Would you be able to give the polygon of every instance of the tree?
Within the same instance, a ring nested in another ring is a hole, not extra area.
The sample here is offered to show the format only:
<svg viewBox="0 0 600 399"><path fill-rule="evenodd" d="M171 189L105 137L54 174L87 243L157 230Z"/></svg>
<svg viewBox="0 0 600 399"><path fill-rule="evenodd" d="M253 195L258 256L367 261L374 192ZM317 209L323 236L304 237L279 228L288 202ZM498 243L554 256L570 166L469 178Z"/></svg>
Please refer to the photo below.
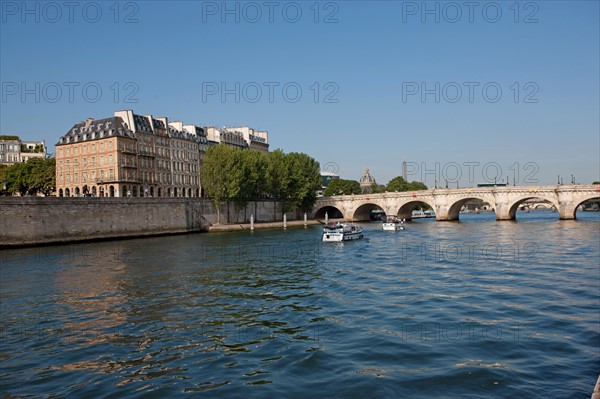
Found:
<svg viewBox="0 0 600 399"><path fill-rule="evenodd" d="M27 165L24 163L15 163L6 170L7 190L10 194L14 194L17 191L23 195L26 194L29 189L29 173L27 169Z"/></svg>
<svg viewBox="0 0 600 399"><path fill-rule="evenodd" d="M427 190L427 186L423 183L414 181L410 183L406 181L402 176L398 176L389 181L385 191L392 192L416 191L421 190Z"/></svg>
<svg viewBox="0 0 600 399"><path fill-rule="evenodd" d="M289 201L291 180L291 176L289 164L288 160L282 150L278 149L267 154L266 173L266 183L267 193L276 201L282 202L283 206L283 212L287 212L289 205Z"/></svg>
<svg viewBox="0 0 600 399"><path fill-rule="evenodd" d="M254 150L236 150L234 153L234 161L233 180L232 184L238 186L240 190L235 190L236 194L233 199L239 208L245 207L249 201L258 199L265 193L266 187L265 177L266 169L266 156L261 152Z"/></svg>
<svg viewBox="0 0 600 399"><path fill-rule="evenodd" d="M346 194L346 195L353 194L360 194L361 190L360 183L354 180L335 179L330 182L328 186L324 192L324 196L328 196Z"/></svg>
<svg viewBox="0 0 600 399"><path fill-rule="evenodd" d="M33 162L31 170L30 182L32 187L35 192L41 192L45 195L48 196L55 191L56 183L55 170L56 172L56 163L54 159L31 158L27 163Z"/></svg>
<svg viewBox="0 0 600 399"><path fill-rule="evenodd" d="M31 195L35 195L40 192L48 196L55 190L56 183L55 176L55 159L31 158L27 162L16 163L12 165L6 170L5 175L7 182L7 191L11 194L18 191L23 195L27 194Z"/></svg>
<svg viewBox="0 0 600 399"><path fill-rule="evenodd" d="M591 184L596 185L600 185L600 181L595 181Z"/></svg>
<svg viewBox="0 0 600 399"><path fill-rule="evenodd" d="M317 198L317 191L321 186L320 166L318 162L306 154L302 153L290 153L285 156L290 172L290 195L289 199L291 203L292 208L307 212L311 210Z"/></svg>
<svg viewBox="0 0 600 399"><path fill-rule="evenodd" d="M234 149L224 144L208 148L205 155L200 173L202 184L207 194L217 208L217 223L220 224L220 207L239 194L234 184L236 176L232 175L235 170L235 158Z"/></svg>
<svg viewBox="0 0 600 399"><path fill-rule="evenodd" d="M316 193L321 184L319 164L307 154L297 153L284 154L280 149L266 155L254 150L239 150L223 145L208 148L205 156L201 172L201 179L206 192L217 207L217 222L220 223L220 208L223 204L233 201L239 209L247 206L249 201L258 199L266 195L281 203L284 213L292 209L311 210L316 200Z"/></svg>
<svg viewBox="0 0 600 399"><path fill-rule="evenodd" d="M4 190L3 185L5 180L6 174L7 168L8 170L8 165L0 165L0 191L4 192L2 191Z"/></svg>

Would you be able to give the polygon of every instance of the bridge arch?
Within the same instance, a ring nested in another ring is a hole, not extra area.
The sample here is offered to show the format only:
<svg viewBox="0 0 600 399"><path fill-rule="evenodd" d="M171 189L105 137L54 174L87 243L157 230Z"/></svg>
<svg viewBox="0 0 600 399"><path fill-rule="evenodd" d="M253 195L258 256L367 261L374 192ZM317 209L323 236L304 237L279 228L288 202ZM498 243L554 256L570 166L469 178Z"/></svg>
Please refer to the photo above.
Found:
<svg viewBox="0 0 600 399"><path fill-rule="evenodd" d="M490 198L483 196L468 196L470 197L458 199L450 205L448 209L448 213L447 220L459 220L460 211L465 204L470 201L476 199L489 203L489 205L494 212L496 212L496 205L494 200Z"/></svg>
<svg viewBox="0 0 600 399"><path fill-rule="evenodd" d="M553 206L558 210L559 208L558 204L557 199L548 197L541 195L537 195L534 194L522 197L521 197L511 203L509 208L508 215L510 220L516 220L516 213L522 203L528 200L541 200L549 202Z"/></svg>
<svg viewBox="0 0 600 399"><path fill-rule="evenodd" d="M342 210L335 206L331 205L324 205L316 210L313 215L313 219L325 219L326 214L329 219L333 219L340 218L346 219L344 214L343 214Z"/></svg>
<svg viewBox="0 0 600 399"><path fill-rule="evenodd" d="M600 196L599 193L595 193L597 194L591 194L583 199L578 199L573 211L573 219L576 219L576 216L577 210L581 204L582 205L585 202L592 199L596 200L600 200Z"/></svg>
<svg viewBox="0 0 600 399"><path fill-rule="evenodd" d="M385 212L385 207L379 204L371 202L367 202L362 204L355 208L352 214L351 221L369 221L371 213L374 209L379 208L383 209Z"/></svg>
<svg viewBox="0 0 600 399"><path fill-rule="evenodd" d="M545 209L550 209L554 206L550 203L538 203L532 208L536 210Z"/></svg>
<svg viewBox="0 0 600 399"><path fill-rule="evenodd" d="M436 212L436 207L434 202L426 199L414 199L416 200L411 200L401 205L396 214L399 218L408 220L412 220L412 211L418 207L422 203L429 205Z"/></svg>

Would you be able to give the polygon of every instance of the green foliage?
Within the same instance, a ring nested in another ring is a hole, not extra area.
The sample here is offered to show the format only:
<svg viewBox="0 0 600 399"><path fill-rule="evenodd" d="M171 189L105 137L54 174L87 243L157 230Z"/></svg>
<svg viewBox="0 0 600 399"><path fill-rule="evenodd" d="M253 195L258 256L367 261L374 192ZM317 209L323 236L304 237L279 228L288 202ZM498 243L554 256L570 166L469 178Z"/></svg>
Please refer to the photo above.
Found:
<svg viewBox="0 0 600 399"><path fill-rule="evenodd" d="M5 175L7 170L9 166L7 165L0 164L0 182L1 184L4 180Z"/></svg>
<svg viewBox="0 0 600 399"><path fill-rule="evenodd" d="M44 145L42 144L36 144L34 148L30 149L26 144L21 144L21 152L30 153L40 153L44 151Z"/></svg>
<svg viewBox="0 0 600 399"><path fill-rule="evenodd" d="M236 188L235 193L232 198L236 203L239 208L245 207L249 201L259 198L264 194L266 185L264 177L266 169L266 156L261 152L254 150L243 150L245 151L236 150L234 153L234 165L232 186Z"/></svg>
<svg viewBox="0 0 600 399"><path fill-rule="evenodd" d="M0 135L0 140L10 140L8 141L20 140L19 136L11 135Z"/></svg>
<svg viewBox="0 0 600 399"><path fill-rule="evenodd" d="M414 181L409 183L403 177L398 176L389 181L385 191L390 192L416 191L421 190L428 190L427 186L423 183Z"/></svg>
<svg viewBox="0 0 600 399"><path fill-rule="evenodd" d="M7 191L12 194L17 191L23 195L27 194L31 195L35 195L40 192L46 195L50 195L55 189L56 184L55 175L55 159L31 158L25 163L16 163L7 168L5 172L5 176L7 181Z"/></svg>
<svg viewBox="0 0 600 399"><path fill-rule="evenodd" d="M278 149L267 154L266 177L266 185L267 193L277 201L288 200L291 180L289 165L283 152L279 149Z"/></svg>
<svg viewBox="0 0 600 399"><path fill-rule="evenodd" d="M371 193L381 193L386 192L386 187L382 185L376 184L378 183L374 183L371 185L370 192Z"/></svg>
<svg viewBox="0 0 600 399"><path fill-rule="evenodd" d="M268 153L266 165L266 192L274 199L282 203L284 212L294 209L298 209L306 211L310 210L316 201L316 192L320 187L321 183L320 170L319 164L311 157L302 153L295 153L285 154L279 149Z"/></svg>
<svg viewBox="0 0 600 399"><path fill-rule="evenodd" d="M218 208L231 200L240 208L245 207L249 201L254 200L267 196L282 203L284 212L295 209L310 211L316 200L316 192L321 185L319 164L312 158L305 154L299 153L284 154L280 149L266 154L253 150L239 150L223 145L208 148L201 169L202 184L208 195Z"/></svg>
<svg viewBox="0 0 600 399"><path fill-rule="evenodd" d="M291 208L307 212L311 210L317 198L317 191L321 187L320 164L308 155L301 153L291 153L284 156L288 164L290 174L289 197Z"/></svg>
<svg viewBox="0 0 600 399"><path fill-rule="evenodd" d="M328 186L324 192L324 196L340 195L345 194L345 195L354 194L360 194L361 190L360 183L354 180L336 179L330 182Z"/></svg>
<svg viewBox="0 0 600 399"><path fill-rule="evenodd" d="M596 185L600 185L600 181L595 181L591 184Z"/></svg>
<svg viewBox="0 0 600 399"><path fill-rule="evenodd" d="M217 222L220 223L220 216L219 211L220 207L238 195L234 182L236 178L235 159L235 150L228 146L222 144L208 148L205 155L200 173L202 184L204 189L217 208Z"/></svg>

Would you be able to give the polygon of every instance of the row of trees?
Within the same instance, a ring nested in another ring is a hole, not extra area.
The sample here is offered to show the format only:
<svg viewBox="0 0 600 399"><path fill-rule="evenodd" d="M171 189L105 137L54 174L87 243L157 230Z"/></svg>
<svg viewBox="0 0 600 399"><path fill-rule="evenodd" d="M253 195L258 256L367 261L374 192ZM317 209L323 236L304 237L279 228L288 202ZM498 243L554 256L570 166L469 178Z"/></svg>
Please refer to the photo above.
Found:
<svg viewBox="0 0 600 399"><path fill-rule="evenodd" d="M371 186L371 193L394 192L425 190L429 189L424 183L415 181L411 182L407 182L403 177L399 176L392 179L385 187L381 187L375 184ZM361 194L360 182L354 180L336 179L331 181L324 193L325 196L328 196L344 194L346 195L351 194Z"/></svg>
<svg viewBox="0 0 600 399"><path fill-rule="evenodd" d="M290 153L286 154L279 150L272 151L267 154L253 150L238 150L222 144L209 148L206 152L200 174L204 190L217 207L218 211L218 222L220 222L219 208L226 203L233 202L240 208L245 207L250 201L262 198L269 198L282 203L284 213L296 209L308 212L313 206L316 200L316 192L321 186L319 163L304 153Z"/></svg>
<svg viewBox="0 0 600 399"><path fill-rule="evenodd" d="M55 173L55 159L31 158L26 162L16 163L10 166L0 165L0 184L6 183L6 192L11 195L17 191L22 195L35 195L39 193L49 196L55 191L56 184Z"/></svg>

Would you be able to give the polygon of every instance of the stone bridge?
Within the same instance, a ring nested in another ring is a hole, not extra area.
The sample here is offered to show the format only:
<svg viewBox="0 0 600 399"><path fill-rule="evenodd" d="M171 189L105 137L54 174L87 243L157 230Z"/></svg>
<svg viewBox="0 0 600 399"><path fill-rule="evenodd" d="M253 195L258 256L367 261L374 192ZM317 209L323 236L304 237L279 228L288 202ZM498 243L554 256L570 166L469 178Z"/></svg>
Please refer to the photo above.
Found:
<svg viewBox="0 0 600 399"><path fill-rule="evenodd" d="M519 205L527 200L538 199L549 201L558 210L559 218L564 220L575 219L577 208L581 203L590 199L600 199L600 185L558 185L556 186L530 186L474 187L470 188L454 189L437 188L428 190L403 192L391 192L375 194L345 195L321 198L316 202L311 216L316 219L324 219L326 211L331 219L338 211L347 221L360 221L369 220L371 211L377 207L383 209L387 215L395 215L410 221L412 212L421 202L428 204L434 209L437 221L445 221L458 220L460 210L464 204L473 199L479 199L489 203L496 214L496 220L514 220Z"/></svg>

